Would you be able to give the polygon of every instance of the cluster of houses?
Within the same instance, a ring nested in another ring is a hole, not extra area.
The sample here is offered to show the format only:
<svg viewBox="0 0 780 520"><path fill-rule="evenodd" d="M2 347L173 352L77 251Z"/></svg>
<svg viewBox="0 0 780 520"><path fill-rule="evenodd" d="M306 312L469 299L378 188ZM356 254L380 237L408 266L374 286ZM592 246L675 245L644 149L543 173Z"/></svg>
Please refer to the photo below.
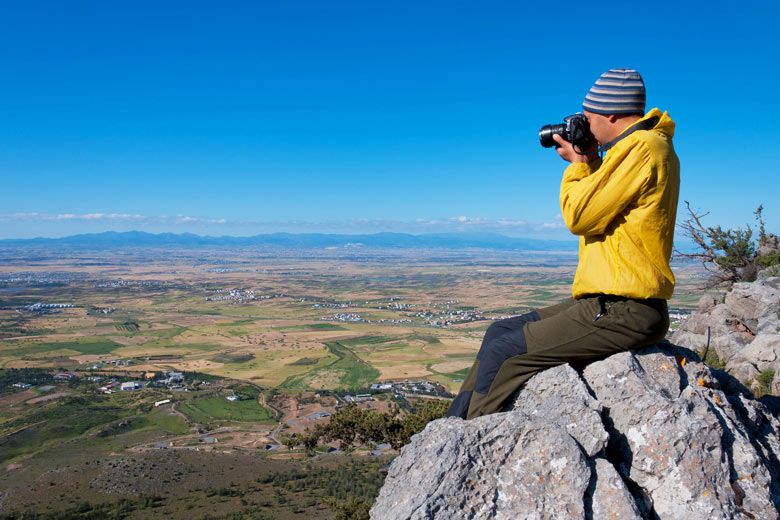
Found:
<svg viewBox="0 0 780 520"><path fill-rule="evenodd" d="M176 391L185 391L189 390L183 384L184 378L182 373L169 371L164 373L165 377L161 378L153 379L150 384L157 387L165 387L169 390ZM116 378L112 378L107 384L99 388L102 393L110 394L118 391L130 391L142 389L146 387L145 383L140 381L119 382ZM151 374L153 378L154 373L149 372L147 375ZM94 378L96 381L100 378Z"/></svg>
<svg viewBox="0 0 780 520"><path fill-rule="evenodd" d="M218 296L206 297L204 301L231 301L235 303L242 303L245 301L255 300L256 296L254 291L250 289L245 290L233 289L227 290L221 289L214 292L219 293L226 293Z"/></svg>
<svg viewBox="0 0 780 520"><path fill-rule="evenodd" d="M326 302L327 303L316 303L312 305L312 308L325 308L340 309L352 307L357 306L351 303L353 302L334 303L330 303Z"/></svg>
<svg viewBox="0 0 780 520"><path fill-rule="evenodd" d="M57 272L21 272L17 273L4 273L0 274L0 283L5 284L18 284L45 285L59 283L68 283L77 280L85 279L87 275L83 273Z"/></svg>
<svg viewBox="0 0 780 520"><path fill-rule="evenodd" d="M115 388L120 385L120 381L119 383L116 379L111 379L107 384L99 388L98 390L106 394L110 394L115 392Z"/></svg>
<svg viewBox="0 0 780 520"><path fill-rule="evenodd" d="M332 321L351 322L363 322L365 321L359 314L355 313L338 313L329 319ZM323 317L322 320L328 320L328 317Z"/></svg>
<svg viewBox="0 0 780 520"><path fill-rule="evenodd" d="M377 320L377 323L383 323L398 324L411 323L413 320L409 318L398 318L396 319L381 319Z"/></svg>
<svg viewBox="0 0 780 520"><path fill-rule="evenodd" d="M284 293L269 295L257 295L254 290L250 289L243 290L239 289L218 289L214 291L218 296L205 297L205 301L230 301L234 303L243 303L244 301L261 300L266 300L274 298L284 297Z"/></svg>
<svg viewBox="0 0 780 520"><path fill-rule="evenodd" d="M52 376L55 382L65 382L70 380L76 378L76 375L72 373L57 373ZM12 385L12 387L17 388L24 390L28 389L33 387L35 385L25 382L17 382ZM40 387L43 388L54 388L50 386L48 387Z"/></svg>
<svg viewBox="0 0 780 520"><path fill-rule="evenodd" d="M184 380L184 376L182 372L169 371L165 371L162 378L153 379L152 384L157 387L165 387L169 390L174 391L188 391L187 387L183 385Z"/></svg>
<svg viewBox="0 0 780 520"><path fill-rule="evenodd" d="M416 308L418 306L415 304L399 303L392 301L384 306L381 305L377 308L382 309L403 310L407 310Z"/></svg>
<svg viewBox="0 0 780 520"><path fill-rule="evenodd" d="M442 313L436 313L428 311L422 311L414 314L415 317L423 319L429 326L442 328L457 323L462 323L486 319L481 312L473 310L450 310Z"/></svg>
<svg viewBox="0 0 780 520"><path fill-rule="evenodd" d="M35 314L52 314L61 312L61 309L78 307L73 304L45 304L41 302L29 305L12 307L13 306L8 306L0 307L0 310L15 310L19 312L27 312Z"/></svg>
<svg viewBox="0 0 780 520"><path fill-rule="evenodd" d="M117 311L119 309L115 307L113 307L97 308L97 307L92 310L92 312L96 313L105 314L110 314Z"/></svg>
<svg viewBox="0 0 780 520"><path fill-rule="evenodd" d="M428 311L417 312L409 317L390 319L379 319L376 323L385 323L398 324L413 323L415 318L421 318L427 326L442 328L446 327L452 324L468 322L487 319L479 311L469 310L452 310L445 313L438 314ZM338 313L332 316L324 316L319 319L323 321L334 321L360 323L371 323L371 321L364 319L359 313Z"/></svg>
<svg viewBox="0 0 780 520"><path fill-rule="evenodd" d="M371 401L375 400L371 394L358 394L356 395L345 395L343 398L346 403L358 403Z"/></svg>
<svg viewBox="0 0 780 520"><path fill-rule="evenodd" d="M434 396L446 395L447 392L445 387L438 383L425 380L420 380L416 381L388 382L372 384L369 389L382 392L392 392L402 396L407 395L436 395Z"/></svg>
<svg viewBox="0 0 780 520"><path fill-rule="evenodd" d="M134 361L131 359L124 360L120 359L114 359L112 360L100 360L99 364L93 364L92 369L96 370L100 369L102 365L112 365L117 367L122 366L130 366L134 364Z"/></svg>
<svg viewBox="0 0 780 520"><path fill-rule="evenodd" d="M669 309L670 327L675 330L679 324L685 319L689 316L690 313L691 312L677 309Z"/></svg>
<svg viewBox="0 0 780 520"><path fill-rule="evenodd" d="M95 286L98 288L117 288L131 286L155 286L166 285L169 283L164 280L125 280L120 279L116 280L106 280L98 282Z"/></svg>
<svg viewBox="0 0 780 520"><path fill-rule="evenodd" d="M426 326L441 328L454 324L489 319L478 310L452 309L451 306L459 304L459 300L450 300L443 302L431 302L427 304L428 310L412 311L419 308L418 304L401 303L399 297L391 297L387 303L382 303L373 308L383 310L410 311L405 317L393 319L378 319L377 323L403 324L423 321ZM325 316L320 319L326 321L357 322L370 323L372 321L364 319L357 313L339 313L333 316ZM341 309L361 306L349 301L339 303L325 302L313 303L312 308L326 308ZM371 307L377 304L366 301L364 307ZM305 301L304 297L297 301Z"/></svg>

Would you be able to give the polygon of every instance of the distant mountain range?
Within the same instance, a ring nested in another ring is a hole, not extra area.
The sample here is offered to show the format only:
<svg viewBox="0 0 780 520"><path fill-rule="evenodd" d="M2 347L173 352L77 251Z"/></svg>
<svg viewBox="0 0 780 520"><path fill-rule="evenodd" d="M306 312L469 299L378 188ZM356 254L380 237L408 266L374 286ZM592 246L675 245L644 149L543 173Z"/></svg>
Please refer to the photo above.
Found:
<svg viewBox="0 0 780 520"><path fill-rule="evenodd" d="M494 233L448 233L415 235L402 233L350 234L302 234L282 233L264 234L246 237L224 236L202 236L189 233L179 234L166 233L156 234L137 231L124 232L108 232L92 234L82 234L59 238L9 239L0 240L0 247L30 246L99 249L109 249L125 247L179 247L184 248L274 246L288 248L312 249L334 247L410 248L477 249L537 251L576 251L578 244L577 240L549 240L509 237Z"/></svg>

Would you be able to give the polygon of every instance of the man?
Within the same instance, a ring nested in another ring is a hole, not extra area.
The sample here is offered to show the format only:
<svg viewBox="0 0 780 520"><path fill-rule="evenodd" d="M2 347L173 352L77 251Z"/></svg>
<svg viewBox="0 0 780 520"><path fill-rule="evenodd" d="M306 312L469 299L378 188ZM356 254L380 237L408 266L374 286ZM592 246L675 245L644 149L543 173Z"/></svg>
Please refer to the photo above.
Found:
<svg viewBox="0 0 780 520"><path fill-rule="evenodd" d="M631 69L612 69L601 76L587 94L582 106L592 133L600 146L598 152L606 152L601 160L596 152L584 154L558 135L554 136L560 157L571 163L564 172L560 193L562 216L571 232L580 236L579 262L572 288L572 298L559 304L493 323L487 330L475 363L446 415L470 419L502 410L518 388L537 372L559 364L588 362L616 352L648 346L663 340L669 324L666 300L673 295L674 277L669 265L675 223L679 186L679 162L672 145L675 124L665 112L655 109L645 114L645 86L639 73Z"/></svg>

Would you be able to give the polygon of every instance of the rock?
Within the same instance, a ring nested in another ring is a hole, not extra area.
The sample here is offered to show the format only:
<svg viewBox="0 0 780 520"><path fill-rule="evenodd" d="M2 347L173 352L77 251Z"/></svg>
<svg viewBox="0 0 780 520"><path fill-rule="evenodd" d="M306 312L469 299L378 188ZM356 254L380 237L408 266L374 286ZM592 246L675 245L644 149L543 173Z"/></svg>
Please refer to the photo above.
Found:
<svg viewBox="0 0 780 520"><path fill-rule="evenodd" d="M707 330L710 326L709 317L699 313L694 313L687 318L684 324L684 331L700 335L707 335Z"/></svg>
<svg viewBox="0 0 780 520"><path fill-rule="evenodd" d="M607 444L608 436L601 419L601 404L590 393L578 373L567 364L546 370L543 377L535 377L519 392L511 408L562 427L580 444L586 455L590 457L600 452Z"/></svg>
<svg viewBox="0 0 780 520"><path fill-rule="evenodd" d="M774 483L776 498L780 498L776 478L773 482L766 467L761 467L760 476L754 458L758 458L724 393L714 385L708 370L697 362L687 363L685 368L671 362L661 349L653 348L633 353L618 354L603 362L590 365L584 372L585 379L604 407L612 427L610 448L615 450L623 461L631 460L630 467L621 466L622 473L643 490L646 502L660 518L712 519L741 517L740 513L763 514L766 507L776 508L768 489L770 483ZM744 478L753 483L758 479L768 487L754 490L748 507L737 487ZM730 419L731 423L727 429L722 423ZM659 379L659 366L662 370L663 379ZM758 509L752 502L762 504Z"/></svg>
<svg viewBox="0 0 780 520"><path fill-rule="evenodd" d="M759 256L768 256L776 254L780 251L780 237L770 233L766 233L760 243L757 252Z"/></svg>
<svg viewBox="0 0 780 520"><path fill-rule="evenodd" d="M745 360L745 358L738 356L734 356L726 365L726 370L736 378L748 385L751 385L751 382L759 373L756 367L750 362Z"/></svg>
<svg viewBox="0 0 780 520"><path fill-rule="evenodd" d="M760 295L749 289L753 284L735 284L733 290L726 294L725 303L727 309L731 315L737 318L738 322L745 326L751 334L755 335L758 326L757 313L760 302ZM745 285L748 287L746 291Z"/></svg>
<svg viewBox="0 0 780 520"><path fill-rule="evenodd" d="M592 497L591 508L591 519L637 520L641 520L642 517L634 499L628 490L623 480L610 462L602 458L595 458L594 467L595 474L592 479L590 487L586 496Z"/></svg>
<svg viewBox="0 0 780 520"><path fill-rule="evenodd" d="M730 308L736 317L745 323L756 322L755 334L778 332L777 328L780 323L780 317L778 313L780 309L780 289L776 285L774 279L769 278L750 283L742 283L734 284L732 291L726 296L726 304L733 302Z"/></svg>
<svg viewBox="0 0 780 520"><path fill-rule="evenodd" d="M753 340L755 335L737 319L733 315L725 303L715 306L708 315L693 313L682 323L672 337L672 342L701 352L707 346L707 329L710 328L710 347L722 360L728 360L740 351L747 344Z"/></svg>
<svg viewBox="0 0 780 520"><path fill-rule="evenodd" d="M387 479L370 513L374 520L518 518L542 520L555 518L686 519L780 519L780 442L777 437L780 424L766 406L747 397L747 391L725 372L711 370L690 350L666 344L637 351L619 353L587 366L581 376L567 365L536 374L518 393L509 411L466 421L454 418L433 421L404 448L389 468Z"/></svg>
<svg viewBox="0 0 780 520"><path fill-rule="evenodd" d="M771 385L771 393L775 395L780 395L780 370L776 370Z"/></svg>
<svg viewBox="0 0 780 520"><path fill-rule="evenodd" d="M708 313L717 305L722 302L722 298L711 294L706 294L701 297L698 303L698 313Z"/></svg>
<svg viewBox="0 0 780 520"><path fill-rule="evenodd" d="M762 275L753 283L735 283L720 304L714 296L703 296L699 303L699 312L692 313L680 326L672 337L672 342L701 352L707 342L707 329L710 334L710 348L725 364L726 370L747 385L760 372L766 370L777 370L780 364L780 347L778 343L780 328L780 278Z"/></svg>
<svg viewBox="0 0 780 520"><path fill-rule="evenodd" d="M481 417L468 422L458 418L437 420L427 426L391 465L379 498L372 508L371 517L377 519L467 518L471 519L510 518L542 519L555 515L561 518L585 518L582 498L590 483L590 467L581 449L565 429L521 412L512 412Z"/></svg>
<svg viewBox="0 0 780 520"><path fill-rule="evenodd" d="M749 363L755 367L756 373L768 370L774 370L778 365L778 359L780 359L780 333L773 333L759 336L730 360L726 367L731 373L730 366L736 368L741 363ZM733 374L741 380L746 381L747 380Z"/></svg>

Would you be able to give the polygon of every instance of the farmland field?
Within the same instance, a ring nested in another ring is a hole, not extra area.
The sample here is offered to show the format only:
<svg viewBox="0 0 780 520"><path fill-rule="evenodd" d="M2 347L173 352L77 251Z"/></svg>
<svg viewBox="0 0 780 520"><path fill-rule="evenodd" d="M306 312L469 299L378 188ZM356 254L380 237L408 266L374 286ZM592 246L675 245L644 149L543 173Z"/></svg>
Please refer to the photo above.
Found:
<svg viewBox="0 0 780 520"><path fill-rule="evenodd" d="M0 288L5 280L4 309L0 309L0 368L38 367L135 373L171 370L192 371L250 381L264 386L303 389L358 388L376 381L421 378L437 381L455 392L489 322L567 298L577 259L572 253L531 253L422 250L276 251L257 250L239 251L218 250L161 252L149 260L149 252L116 251L84 252L45 256L31 263L23 251L7 251L0 267ZM696 305L699 273L691 263L677 266L678 290L670 306L684 311ZM27 312L19 308L33 303L70 305L48 312ZM55 272L61 282L53 286L45 280ZM15 281L23 275L27 283Z"/></svg>
<svg viewBox="0 0 780 520"><path fill-rule="evenodd" d="M411 410L423 390L428 398L444 398L458 391L491 321L568 298L577 255L566 253L418 250L363 250L126 250L49 252L0 249L0 457L0 512L23 510L103 517L122 508L126 518L227 518L237 510L257 518L333 518L323 497L374 496L383 478L377 471L393 453L373 459L370 446L359 446L353 453L321 455L338 447L332 443L310 458L283 442L324 421L346 403L348 395L369 391L371 383L392 382L403 389L373 396L358 405L384 412L393 409ZM677 265L678 290L669 307L682 314L697 305L701 274L694 264ZM133 391L119 391L120 382L132 382Z"/></svg>
<svg viewBox="0 0 780 520"><path fill-rule="evenodd" d="M194 400L178 408L194 422L205 423L216 421L227 421L260 422L269 420L274 416L273 412L266 408L261 406L254 400L229 401L223 396L216 396L207 398Z"/></svg>

